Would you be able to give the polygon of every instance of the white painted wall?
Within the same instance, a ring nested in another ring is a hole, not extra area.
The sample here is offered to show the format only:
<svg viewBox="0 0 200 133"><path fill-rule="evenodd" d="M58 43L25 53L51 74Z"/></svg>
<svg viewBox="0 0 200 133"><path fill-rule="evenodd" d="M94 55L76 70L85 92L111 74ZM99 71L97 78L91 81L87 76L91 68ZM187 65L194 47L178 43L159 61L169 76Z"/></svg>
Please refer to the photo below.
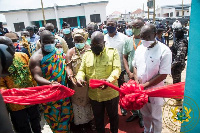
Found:
<svg viewBox="0 0 200 133"><path fill-rule="evenodd" d="M90 15L95 14L100 14L101 19L101 23L105 21L106 21L106 7L107 3L103 3L99 4L98 5L96 4L88 4L84 5L85 14L86 20L86 25L90 23Z"/></svg>
<svg viewBox="0 0 200 133"><path fill-rule="evenodd" d="M4 14L5 16L8 27L10 27L10 31L15 31L14 24L15 23L24 22L25 27L28 26L30 26L30 22L28 13L26 11L22 11L20 12L12 12Z"/></svg>
<svg viewBox="0 0 200 133"><path fill-rule="evenodd" d="M100 3L98 4L85 4L80 6L66 7L62 7L58 8L57 12L58 14L58 18L64 18L81 16L85 16L86 18L86 23L87 25L90 21L90 15L95 14L100 14L101 19L101 23L102 22L106 21L106 7L107 3ZM11 31L15 31L14 24L12 23L15 23L24 22L25 26L25 27L30 26L32 21L38 21L43 20L42 10L36 10L34 11L20 11L16 12L4 13L6 20L7 24ZM56 19L55 11L53 7L49 9L45 9L45 19L48 20L52 19Z"/></svg>

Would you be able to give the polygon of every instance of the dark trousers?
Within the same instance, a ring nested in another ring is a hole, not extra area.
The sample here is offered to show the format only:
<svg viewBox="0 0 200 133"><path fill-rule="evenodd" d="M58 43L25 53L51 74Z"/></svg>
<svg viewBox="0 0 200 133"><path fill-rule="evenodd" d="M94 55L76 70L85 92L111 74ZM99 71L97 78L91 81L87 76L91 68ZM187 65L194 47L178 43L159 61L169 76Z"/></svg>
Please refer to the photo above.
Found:
<svg viewBox="0 0 200 133"><path fill-rule="evenodd" d="M119 97L117 97L110 100L101 102L100 102L93 100L91 100L91 103L93 111L96 127L98 133L105 133L105 129L104 120L105 109L108 114L110 123L110 129L112 133L118 133L118 120L119 122L118 113L118 109Z"/></svg>
<svg viewBox="0 0 200 133"><path fill-rule="evenodd" d="M168 47L169 45L169 36L165 36L165 43ZM168 32L168 34L169 34L169 33Z"/></svg>
<svg viewBox="0 0 200 133"><path fill-rule="evenodd" d="M39 105L36 105L29 107L25 109L17 111L10 111L10 115L13 126L16 132L17 133L32 133L32 130L35 133L41 133L41 129L40 122L41 119L39 109Z"/></svg>

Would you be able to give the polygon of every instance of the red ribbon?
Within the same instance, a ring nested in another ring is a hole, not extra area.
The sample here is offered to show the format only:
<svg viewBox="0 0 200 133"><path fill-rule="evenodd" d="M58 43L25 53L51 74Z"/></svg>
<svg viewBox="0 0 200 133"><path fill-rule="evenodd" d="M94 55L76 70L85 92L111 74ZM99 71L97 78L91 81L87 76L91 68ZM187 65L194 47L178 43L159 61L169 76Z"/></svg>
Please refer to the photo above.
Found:
<svg viewBox="0 0 200 133"><path fill-rule="evenodd" d="M31 105L45 103L53 101L55 101L63 99L67 97L71 97L75 92L75 91L62 85L44 85L46 86L41 86L25 88L17 89L19 88L7 89L0 89L0 91L4 99L5 104L6 103L10 103L24 105Z"/></svg>
<svg viewBox="0 0 200 133"><path fill-rule="evenodd" d="M138 84L133 80L130 80L126 83L125 83L119 88L116 86L112 84L102 80L98 80L92 79L90 81L90 87L93 89L97 88L103 85L106 85L120 92L120 99L119 104L124 108L130 110L138 110L142 108L148 101L148 97L156 97L173 98L177 98L182 99L184 95L184 92L185 82L181 82L176 84L169 85L156 88L148 89L149 90L144 90L144 88L142 85Z"/></svg>

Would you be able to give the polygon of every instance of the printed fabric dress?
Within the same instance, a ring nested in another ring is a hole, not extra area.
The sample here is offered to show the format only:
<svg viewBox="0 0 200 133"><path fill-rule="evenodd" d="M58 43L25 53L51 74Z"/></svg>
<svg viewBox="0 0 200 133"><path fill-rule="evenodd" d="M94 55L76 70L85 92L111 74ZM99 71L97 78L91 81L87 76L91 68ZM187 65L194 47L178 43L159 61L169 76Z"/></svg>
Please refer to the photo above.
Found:
<svg viewBox="0 0 200 133"><path fill-rule="evenodd" d="M47 122L51 128L51 130L55 133L69 133L70 131L70 122L72 121L73 117L73 113L70 100L69 98L65 98L58 101L49 102L45 104L43 104L44 108L44 117ZM65 58L64 54L59 51L56 48L54 51L43 57L42 61L41 62L41 67L43 75L44 78L50 81L56 81L63 85L66 85L66 67Z"/></svg>
<svg viewBox="0 0 200 133"><path fill-rule="evenodd" d="M27 54L19 52L15 52L13 62L11 66L10 66L8 70L10 74L9 76L3 77L0 78L0 89L7 89L18 88L22 88L33 87L37 85L32 76L31 75L29 68L29 56L28 58ZM22 110L28 107L30 107L30 104L29 106L14 104L12 104L8 103L10 104L6 104L9 111L17 111Z"/></svg>
<svg viewBox="0 0 200 133"><path fill-rule="evenodd" d="M85 124L89 122L93 119L93 114L92 110L91 105L89 102L88 91L88 86L83 87L79 87L71 85L70 88L74 90L75 90L75 94L71 97L72 101L74 117L74 124L76 125ZM78 50L76 48L75 52L76 51L74 55L73 55L71 60L72 64L72 70L74 75L76 75L81 64L82 59L81 59L83 54L80 54Z"/></svg>

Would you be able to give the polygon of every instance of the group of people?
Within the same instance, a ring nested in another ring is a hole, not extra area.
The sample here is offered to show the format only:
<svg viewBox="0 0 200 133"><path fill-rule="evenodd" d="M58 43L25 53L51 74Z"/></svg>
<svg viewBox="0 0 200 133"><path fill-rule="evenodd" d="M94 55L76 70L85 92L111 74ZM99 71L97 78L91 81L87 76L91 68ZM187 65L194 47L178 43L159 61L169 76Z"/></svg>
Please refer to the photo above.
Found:
<svg viewBox="0 0 200 133"><path fill-rule="evenodd" d="M172 51L156 37L159 31L153 24L145 24L142 18L136 18L127 26L126 35L118 31L118 26L116 21L112 19L108 19L106 25L100 32L95 23L88 24L86 30L80 29L72 29L68 23L64 22L62 26L62 32L55 35L53 24L49 23L39 29L38 34L34 33L34 28L30 26L26 27L26 30L22 31L20 37L15 33L7 33L0 37L0 46L5 45L6 49L0 49L2 71L0 79L0 89L23 88L46 85L64 85L76 91L72 97L46 103L42 105L44 117L51 129L55 133L66 133L72 131L71 125L80 126L81 132L86 132L86 124L90 124L91 130L95 130L99 133L105 133L104 119L105 111L108 115L110 123L110 129L112 133L117 133L119 124L118 112L119 92L107 86L102 86L93 90L89 86L89 79L100 79L120 87L124 83L131 79L144 86L145 89L163 86L167 75L172 73L174 79L174 83L180 82L181 71L185 66L185 58L187 55L187 40L184 40L184 33L181 27L177 27L175 35L177 39L172 46ZM41 127L40 122L41 118L40 113L41 105L24 106L15 104L7 104L7 109L9 113L14 130L18 133L41 133ZM141 110L132 110L132 115L127 120L127 122L131 121L138 116L139 118L139 125L144 128L144 133L161 133L162 129L162 109L163 99L151 97L146 105ZM128 111L121 107L121 111L122 115L126 115ZM9 51L14 58L4 58Z"/></svg>

